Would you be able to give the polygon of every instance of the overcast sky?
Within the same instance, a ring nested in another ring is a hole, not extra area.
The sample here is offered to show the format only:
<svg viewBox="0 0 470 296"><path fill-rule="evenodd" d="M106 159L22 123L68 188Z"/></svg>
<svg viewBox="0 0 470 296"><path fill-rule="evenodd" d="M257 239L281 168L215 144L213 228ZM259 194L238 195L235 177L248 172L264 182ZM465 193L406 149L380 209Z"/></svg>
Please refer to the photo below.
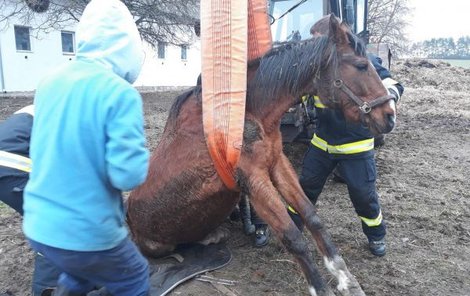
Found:
<svg viewBox="0 0 470 296"><path fill-rule="evenodd" d="M407 30L409 39L413 41L421 41L433 38L448 37L452 37L456 39L463 36L470 36L470 0L446 0L442 1L430 0L409 0L409 5L412 10Z"/></svg>

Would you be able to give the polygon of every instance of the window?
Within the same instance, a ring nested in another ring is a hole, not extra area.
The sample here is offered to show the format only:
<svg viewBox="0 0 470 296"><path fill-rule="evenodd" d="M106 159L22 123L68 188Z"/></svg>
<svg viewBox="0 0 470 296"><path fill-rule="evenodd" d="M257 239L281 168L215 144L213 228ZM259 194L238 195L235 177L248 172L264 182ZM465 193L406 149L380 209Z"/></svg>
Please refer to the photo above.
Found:
<svg viewBox="0 0 470 296"><path fill-rule="evenodd" d="M62 31L61 34L62 48L62 52L65 54L74 54L75 52L75 47L74 32L64 31Z"/></svg>
<svg viewBox="0 0 470 296"><path fill-rule="evenodd" d="M181 60L187 60L187 54L188 46L186 45L181 45Z"/></svg>
<svg viewBox="0 0 470 296"><path fill-rule="evenodd" d="M19 51L31 51L30 29L29 27L21 26L16 26L15 24L14 29L16 45L16 49Z"/></svg>
<svg viewBox="0 0 470 296"><path fill-rule="evenodd" d="M159 59L165 59L165 53L166 47L166 43L162 42L159 42L157 48L157 55Z"/></svg>

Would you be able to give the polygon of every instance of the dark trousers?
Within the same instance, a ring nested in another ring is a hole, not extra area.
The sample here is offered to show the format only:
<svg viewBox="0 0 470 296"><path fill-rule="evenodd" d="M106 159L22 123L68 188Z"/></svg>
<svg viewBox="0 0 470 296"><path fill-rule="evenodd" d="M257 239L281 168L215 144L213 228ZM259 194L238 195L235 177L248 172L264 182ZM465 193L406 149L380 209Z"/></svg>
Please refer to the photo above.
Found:
<svg viewBox="0 0 470 296"><path fill-rule="evenodd" d="M251 204L250 202L251 212L251 222L255 225L266 225L268 224L258 216L255 210Z"/></svg>
<svg viewBox="0 0 470 296"><path fill-rule="evenodd" d="M32 296L41 296L43 292L48 289L52 289L56 288L59 277L61 273L58 269L45 258L42 254L35 252L35 258L33 275L32 280Z"/></svg>
<svg viewBox="0 0 470 296"><path fill-rule="evenodd" d="M20 214L23 215L23 191L29 178L29 174L22 175L16 175L0 176L0 200ZM45 289L54 288L57 286L57 281L59 277L60 271L43 256L36 252L35 257L34 268L32 280L32 296L40 296Z"/></svg>
<svg viewBox="0 0 470 296"><path fill-rule="evenodd" d="M375 220L381 213L376 186L376 169L374 155L370 154L361 158L339 158L321 150L310 144L303 161L302 172L300 178L300 183L304 191L313 204L315 204L321 192L330 173L331 173L337 165L339 172L346 182L350 198L357 214L361 217L363 231L369 240L378 240L383 238L386 233L385 223L382 221L379 225L369 226L364 222L364 219Z"/></svg>
<svg viewBox="0 0 470 296"><path fill-rule="evenodd" d="M25 176L0 176L0 200L6 204L17 212L21 215L23 215L23 190L28 180L29 175L25 174Z"/></svg>
<svg viewBox="0 0 470 296"><path fill-rule="evenodd" d="M33 249L42 254L60 270L62 271L59 278L57 292L64 291L74 295L85 295L96 287L105 287L110 294L114 296L126 296L131 295L139 296L148 295L150 286L149 283L149 269L147 260L141 255L136 246L128 237L117 246L109 250L84 252L65 250L52 247L30 240L30 243ZM60 295L69 295L57 293Z"/></svg>

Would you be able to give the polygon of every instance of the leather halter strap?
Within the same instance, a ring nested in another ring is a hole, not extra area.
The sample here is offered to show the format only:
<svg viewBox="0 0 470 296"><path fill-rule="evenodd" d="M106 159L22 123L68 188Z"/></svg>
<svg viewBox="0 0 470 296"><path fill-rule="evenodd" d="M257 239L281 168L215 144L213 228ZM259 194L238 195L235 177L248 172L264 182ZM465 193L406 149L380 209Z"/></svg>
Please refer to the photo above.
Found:
<svg viewBox="0 0 470 296"><path fill-rule="evenodd" d="M346 86L342 79L336 79L333 84L335 88L336 88L342 91L347 94L347 95L353 102L357 104L359 109L363 114L367 114L371 112L371 110L375 107L383 104L388 101L395 98L391 94L379 97L369 102L367 102L361 99L354 94L349 87Z"/></svg>

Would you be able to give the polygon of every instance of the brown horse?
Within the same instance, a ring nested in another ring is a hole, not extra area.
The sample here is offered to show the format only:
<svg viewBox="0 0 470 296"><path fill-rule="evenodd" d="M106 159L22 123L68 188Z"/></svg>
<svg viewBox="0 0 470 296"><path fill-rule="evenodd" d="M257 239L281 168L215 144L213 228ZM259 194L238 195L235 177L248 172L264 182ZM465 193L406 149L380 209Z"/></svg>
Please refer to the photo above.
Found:
<svg viewBox="0 0 470 296"><path fill-rule="evenodd" d="M331 17L329 36L322 36L298 43L287 43L273 49L260 59L249 63L246 112L242 151L236 174L236 180L241 192L249 196L256 211L262 219L268 223L278 238L299 263L307 280L311 295L334 295L320 275L308 250L307 241L287 214L284 202L290 204L301 216L315 240L327 268L338 280L338 290L344 295L364 295L357 281L350 273L320 221L313 206L302 191L295 172L282 150L280 120L283 114L305 94L315 94L322 98L332 98L322 102L329 107L341 108L350 120L362 122L378 133L389 132L393 127L394 110L384 103L390 99L376 72L366 57L364 45L352 34L349 28ZM144 253L151 256L160 256L172 251L177 244L211 240L211 234L233 210L239 200L240 192L228 190L216 173L205 142L202 122L201 87L195 87L177 98L172 107L161 141L152 156L147 181L130 194L128 206L128 222L135 241Z"/></svg>

